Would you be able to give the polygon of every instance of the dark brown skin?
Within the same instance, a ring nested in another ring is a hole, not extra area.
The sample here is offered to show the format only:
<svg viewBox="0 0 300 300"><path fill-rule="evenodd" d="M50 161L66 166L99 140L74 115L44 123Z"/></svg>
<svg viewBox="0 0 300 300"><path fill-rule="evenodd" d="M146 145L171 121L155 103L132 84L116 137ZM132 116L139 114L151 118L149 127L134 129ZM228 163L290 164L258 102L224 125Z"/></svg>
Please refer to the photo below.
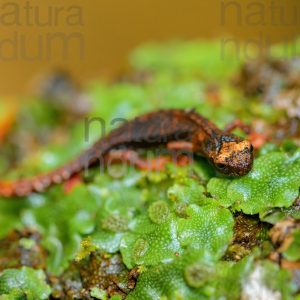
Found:
<svg viewBox="0 0 300 300"><path fill-rule="evenodd" d="M171 110L162 110L145 114L125 123L100 140L74 160L62 167L49 173L40 175L29 179L20 180L15 182L0 182L0 196L8 197L15 196L26 196L33 192L41 192L53 184L58 184L69 179L77 173L98 163L102 163L105 156L112 150L125 148L126 149L152 148L160 146L167 147L168 143L181 142L186 145L189 144L192 152L207 158L214 167L220 172L228 176L242 176L246 174L251 170L253 161L252 147L250 142L227 132L219 129L211 122L197 113L191 110L169 109Z"/></svg>

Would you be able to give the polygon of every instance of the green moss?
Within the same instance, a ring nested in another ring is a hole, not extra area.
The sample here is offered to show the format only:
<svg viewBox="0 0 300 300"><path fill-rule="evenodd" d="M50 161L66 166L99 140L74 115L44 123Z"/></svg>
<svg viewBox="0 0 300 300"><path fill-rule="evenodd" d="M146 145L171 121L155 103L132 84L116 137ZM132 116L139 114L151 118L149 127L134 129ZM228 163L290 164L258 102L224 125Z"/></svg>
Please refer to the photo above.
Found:
<svg viewBox="0 0 300 300"><path fill-rule="evenodd" d="M187 209L188 218L179 219L178 222L179 239L182 246L190 246L196 249L208 249L217 257L222 256L227 247L228 243L232 239L234 221L230 211L211 204L202 207L192 204Z"/></svg>
<svg viewBox="0 0 300 300"><path fill-rule="evenodd" d="M126 234L121 242L121 252L125 263L130 269L136 264L155 265L160 262L173 260L184 251L184 248L189 247L197 249L209 249L218 257L223 255L228 243L232 237L233 219L230 212L226 210L213 205L209 205L202 207L195 205L190 205L186 210L187 218L183 218L173 215L170 216L169 220L161 224L156 224L148 227L149 221L144 219L134 225L139 229L133 228L133 232Z"/></svg>
<svg viewBox="0 0 300 300"><path fill-rule="evenodd" d="M78 254L77 254L75 259L78 261L80 261L91 254L93 252L97 250L97 246L95 245L90 237L86 238L87 239L82 240L80 244L81 248Z"/></svg>
<svg viewBox="0 0 300 300"><path fill-rule="evenodd" d="M195 263L187 266L184 271L184 277L188 285L193 288L198 288L204 286L208 281L212 280L212 275L214 271L212 267L210 266L205 265L203 264Z"/></svg>
<svg viewBox="0 0 300 300"><path fill-rule="evenodd" d="M154 225L151 231L143 234L137 233L129 233L125 235L121 242L121 253L125 263L128 268L131 268L135 265L155 265L163 261L172 260L176 257L177 253L181 253L182 249L178 240L177 225L175 218L171 217L168 221L160 225Z"/></svg>
<svg viewBox="0 0 300 300"><path fill-rule="evenodd" d="M46 278L44 272L41 270L34 270L25 266L20 269L7 269L2 272L0 276L0 295L5 295L9 297L6 299L24 299L25 296L27 300L43 299L47 299L51 292L50 287L46 283Z"/></svg>
<svg viewBox="0 0 300 300"><path fill-rule="evenodd" d="M262 292L266 293L270 293L271 296L275 294L282 299L292 299L295 287L291 281L289 272L285 270L280 270L276 264L263 260L261 264L255 263L254 257L249 257L244 259L237 263L214 261L207 252L187 252L185 256L179 257L172 263L166 263L149 269L140 275L135 290L128 295L127 299L133 300L138 299L193 299L238 299L242 295L245 297L253 297L261 295Z"/></svg>
<svg viewBox="0 0 300 300"><path fill-rule="evenodd" d="M300 217L300 212L298 208L298 206L294 205L293 206L286 208L275 208L260 212L260 219L265 222L267 222L271 224L275 224L287 218L293 218L299 221Z"/></svg>
<svg viewBox="0 0 300 300"><path fill-rule="evenodd" d="M292 234L292 241L290 245L288 247L283 253L283 255L287 260L292 261L299 261L300 259L300 251L299 253L300 245L300 230L298 229L296 229Z"/></svg>
<svg viewBox="0 0 300 300"><path fill-rule="evenodd" d="M149 248L149 245L147 241L141 238L140 238L136 240L133 246L133 260L135 261L139 261L146 253Z"/></svg>
<svg viewBox="0 0 300 300"><path fill-rule="evenodd" d="M173 201L179 203L184 203L188 204L195 203L201 203L201 202L206 200L206 198L204 194L205 190L205 189L201 184L201 183L196 180L188 178L184 177L186 178L182 178L178 179L174 185L168 189L168 198Z"/></svg>
<svg viewBox="0 0 300 300"><path fill-rule="evenodd" d="M91 297L98 299L105 300L107 300L107 295L105 290L102 290L96 287L94 288L92 288L90 293Z"/></svg>
<svg viewBox="0 0 300 300"><path fill-rule="evenodd" d="M217 200L220 204L221 205L225 207L229 207L234 203L234 199L233 198L228 196L227 193L227 189L231 182L233 182L229 179L219 178L211 178L207 185L207 190L211 195L213 198Z"/></svg>
<svg viewBox="0 0 300 300"><path fill-rule="evenodd" d="M157 201L153 203L152 203L149 208L148 211L149 219L150 217L151 221L157 224L161 224L165 222L169 216L170 212L170 211L166 202L164 201Z"/></svg>
<svg viewBox="0 0 300 300"><path fill-rule="evenodd" d="M102 228L115 232L127 231L126 230L128 226L128 220L118 214L111 214L104 218L102 222Z"/></svg>

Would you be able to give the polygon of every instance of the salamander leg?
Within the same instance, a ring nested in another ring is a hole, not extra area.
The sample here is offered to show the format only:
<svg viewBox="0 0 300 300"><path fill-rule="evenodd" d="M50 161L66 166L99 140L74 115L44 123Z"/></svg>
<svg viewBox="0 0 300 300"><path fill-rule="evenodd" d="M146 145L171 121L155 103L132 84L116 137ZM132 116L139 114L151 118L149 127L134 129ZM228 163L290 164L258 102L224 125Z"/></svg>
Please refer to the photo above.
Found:
<svg viewBox="0 0 300 300"><path fill-rule="evenodd" d="M162 171L166 169L166 164L174 162L180 166L184 166L190 164L190 160L188 156L183 154L176 155L176 159L170 155L161 155L155 158L144 158L140 157L136 151L130 150L116 150L109 152L105 159L107 165L115 164L120 163L125 163L134 166L140 170L157 171Z"/></svg>
<svg viewBox="0 0 300 300"><path fill-rule="evenodd" d="M227 124L224 130L230 133L234 130L237 129L241 129L245 134L249 134L253 131L252 130L251 126L244 123L241 120L237 119Z"/></svg>
<svg viewBox="0 0 300 300"><path fill-rule="evenodd" d="M179 166L186 166L192 164L193 160L193 154L194 148L192 143L191 142L181 141L172 141L174 142L169 142L167 145L167 149L169 149L173 154L173 162L174 162Z"/></svg>
<svg viewBox="0 0 300 300"><path fill-rule="evenodd" d="M268 140L268 137L265 135L261 133L255 132L251 126L249 125L247 125L240 120L236 120L230 123L225 127L225 131L230 132L231 132L236 129L240 129L246 134L248 139L251 143L254 148L257 149L261 148Z"/></svg>
<svg viewBox="0 0 300 300"><path fill-rule="evenodd" d="M170 157L166 156L162 156L155 158L153 158L149 159L140 157L138 153L136 151L130 150L112 150L114 151L110 151L107 155L105 159L107 165L122 163L124 163L137 167L138 169L145 170L159 171L164 170L167 163L171 162L171 161Z"/></svg>
<svg viewBox="0 0 300 300"><path fill-rule="evenodd" d="M192 152L193 150L193 144L191 142L181 141L172 141L174 142L169 142L167 145L167 147L169 150L178 151Z"/></svg>

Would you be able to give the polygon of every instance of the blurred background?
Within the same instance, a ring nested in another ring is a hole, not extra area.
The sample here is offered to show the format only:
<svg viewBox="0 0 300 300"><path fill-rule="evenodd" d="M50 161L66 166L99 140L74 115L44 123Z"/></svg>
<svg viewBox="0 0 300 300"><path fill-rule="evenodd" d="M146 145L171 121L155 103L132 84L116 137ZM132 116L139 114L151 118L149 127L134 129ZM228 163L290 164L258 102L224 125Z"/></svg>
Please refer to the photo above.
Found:
<svg viewBox="0 0 300 300"><path fill-rule="evenodd" d="M300 22L300 4L298 0L256 1L188 0L184 1L176 0L132 0L128 1L112 0L85 1L81 0L66 0L62 2L57 0L29 1L22 0L14 1L1 0L0 11L1 32L0 39L0 96L4 99L9 99L13 96L22 94L31 93L32 85L38 75L56 68L70 71L75 79L81 82L96 78L111 77L127 69L127 54L136 46L148 41L161 41L177 39L205 39L218 38L222 44L221 37L225 36L241 42L241 47L251 40L265 48L269 43L290 41L299 34Z"/></svg>

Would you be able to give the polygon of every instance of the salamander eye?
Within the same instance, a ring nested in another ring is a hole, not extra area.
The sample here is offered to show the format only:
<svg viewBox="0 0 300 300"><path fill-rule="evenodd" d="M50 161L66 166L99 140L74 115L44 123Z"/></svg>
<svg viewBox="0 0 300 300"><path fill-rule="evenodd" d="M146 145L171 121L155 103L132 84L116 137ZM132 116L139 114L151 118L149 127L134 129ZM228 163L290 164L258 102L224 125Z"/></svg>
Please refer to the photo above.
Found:
<svg viewBox="0 0 300 300"><path fill-rule="evenodd" d="M216 166L218 169L225 169L226 168L226 164L221 163L217 163Z"/></svg>

